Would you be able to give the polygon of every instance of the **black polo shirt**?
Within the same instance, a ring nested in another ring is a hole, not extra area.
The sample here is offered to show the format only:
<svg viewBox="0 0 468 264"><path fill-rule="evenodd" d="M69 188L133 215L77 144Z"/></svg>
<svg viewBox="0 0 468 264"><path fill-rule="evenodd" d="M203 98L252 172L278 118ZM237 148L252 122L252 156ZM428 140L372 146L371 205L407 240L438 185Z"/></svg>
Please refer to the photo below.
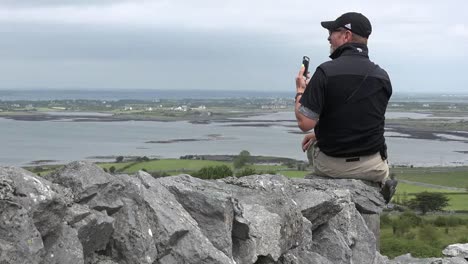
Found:
<svg viewBox="0 0 468 264"><path fill-rule="evenodd" d="M367 45L354 43L347 43L334 51L329 58L333 59L318 66L309 83L300 101L301 105L299 112L312 119L319 119L315 129L318 147L327 155L337 157L347 157L369 155L379 152L385 144L384 129L385 111L392 92L392 87L388 74L381 68L369 60Z"/></svg>

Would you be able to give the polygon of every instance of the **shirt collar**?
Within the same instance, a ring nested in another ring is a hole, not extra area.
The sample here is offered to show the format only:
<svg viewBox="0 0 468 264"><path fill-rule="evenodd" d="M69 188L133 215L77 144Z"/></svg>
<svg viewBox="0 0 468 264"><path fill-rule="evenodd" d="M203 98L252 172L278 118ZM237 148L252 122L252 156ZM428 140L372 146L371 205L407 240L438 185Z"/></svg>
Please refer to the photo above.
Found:
<svg viewBox="0 0 468 264"><path fill-rule="evenodd" d="M363 56L368 57L368 48L366 44L356 43L345 43L339 47L329 56L331 59L335 59L343 55L359 55Z"/></svg>

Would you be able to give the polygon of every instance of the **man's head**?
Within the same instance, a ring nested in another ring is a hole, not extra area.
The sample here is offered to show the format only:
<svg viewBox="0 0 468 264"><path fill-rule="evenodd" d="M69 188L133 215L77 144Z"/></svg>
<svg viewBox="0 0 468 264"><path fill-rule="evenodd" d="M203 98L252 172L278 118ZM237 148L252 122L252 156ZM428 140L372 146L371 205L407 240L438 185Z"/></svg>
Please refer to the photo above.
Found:
<svg viewBox="0 0 468 264"><path fill-rule="evenodd" d="M330 47L331 53L337 48L342 45L349 42L356 42L360 43L367 44L367 40L372 31L372 27L370 22L365 16L360 13L353 12L349 12L342 15L333 21L327 21L321 22L321 25L329 31L329 35L328 39L330 43Z"/></svg>

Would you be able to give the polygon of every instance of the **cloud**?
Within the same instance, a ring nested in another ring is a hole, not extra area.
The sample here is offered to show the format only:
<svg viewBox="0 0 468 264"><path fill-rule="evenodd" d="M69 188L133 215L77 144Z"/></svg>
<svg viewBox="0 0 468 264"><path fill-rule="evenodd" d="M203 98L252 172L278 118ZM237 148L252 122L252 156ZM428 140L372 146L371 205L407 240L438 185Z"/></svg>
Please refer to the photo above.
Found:
<svg viewBox="0 0 468 264"><path fill-rule="evenodd" d="M466 38L464 39L468 38L468 27L464 24L457 24L450 28L449 29L449 34L453 36L457 37Z"/></svg>
<svg viewBox="0 0 468 264"><path fill-rule="evenodd" d="M36 1L3 0L0 4L0 30L3 34L0 44L0 67L7 70L11 77L31 74L30 78L17 78L17 83L33 85L36 77L49 85L69 82L90 85L95 82L100 87L111 79L92 74L111 70L115 79L113 85L128 86L135 80L140 80L140 86L149 87L155 83L170 83L171 78L177 78L177 74L163 73L165 68L180 67L187 69L185 76L190 87L211 86L210 74L218 72L232 81L222 87L254 87L259 83L278 89L290 86L290 76L294 75L299 58L308 54L316 64L327 59L328 51L327 31L320 27L320 21L333 19L347 11L361 12L370 18L374 29L369 42L371 56L395 75L395 83L403 84L414 77L419 66L426 64L450 66L453 60L459 64L450 71L457 72L466 65L467 54L460 51L468 49L467 32L468 19L464 13L468 7L468 3L452 0L444 1L408 1L398 0L390 2L355 0L335 1L333 5L302 0L255 1L245 0L227 0L223 1L207 0L192 1L184 0L62 0ZM159 71L156 78L144 75L153 72L144 67L150 67ZM39 76L29 73L21 72L21 68L44 73ZM437 71L425 66L429 76L438 76ZM60 61L69 66L60 69ZM0 80L0 86L5 83L7 76ZM53 78L55 73L60 73L59 77ZM268 81L275 75L275 81Z"/></svg>
<svg viewBox="0 0 468 264"><path fill-rule="evenodd" d="M119 3L124 2L129 2L129 0L36 0L32 1L24 0L2 0L0 3L0 7L13 8L29 8L46 7L69 6L103 6L111 4ZM132 0L139 2L143 0Z"/></svg>
<svg viewBox="0 0 468 264"><path fill-rule="evenodd" d="M387 3L357 0L337 1L331 9L329 4L311 3L306 0L278 0L273 3L269 1L231 0L220 1L208 0L193 1L181 0L160 0L156 1L140 0L133 1L117 0L72 0L26 1L8 0L0 3L0 21L7 23L77 24L98 27L139 28L154 28L190 31L205 31L246 32L276 34L291 38L291 41L305 41L317 43L326 39L326 33L319 25L320 21L333 19L343 12L350 11L362 12L370 18L374 26L374 33L371 38L381 43L389 43L391 47L402 46L398 43L413 41L422 41L435 42L439 37L433 33L435 28L453 26L448 24L455 17L459 20L454 23L465 24L466 20L463 10L468 9L468 3L451 0L442 3L438 1L406 1L400 0Z"/></svg>

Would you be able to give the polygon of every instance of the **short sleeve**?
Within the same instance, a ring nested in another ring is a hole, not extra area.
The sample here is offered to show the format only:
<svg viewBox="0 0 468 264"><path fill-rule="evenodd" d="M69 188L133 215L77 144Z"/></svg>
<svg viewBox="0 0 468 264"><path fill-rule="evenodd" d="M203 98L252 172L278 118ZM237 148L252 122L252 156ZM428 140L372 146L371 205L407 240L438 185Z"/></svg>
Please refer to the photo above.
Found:
<svg viewBox="0 0 468 264"><path fill-rule="evenodd" d="M315 113L318 117L321 113L323 108L325 96L326 78L325 74L319 66L314 73L305 90L300 100L300 105L301 103L303 111L306 116L311 117L309 114L305 113L311 111L309 112Z"/></svg>

